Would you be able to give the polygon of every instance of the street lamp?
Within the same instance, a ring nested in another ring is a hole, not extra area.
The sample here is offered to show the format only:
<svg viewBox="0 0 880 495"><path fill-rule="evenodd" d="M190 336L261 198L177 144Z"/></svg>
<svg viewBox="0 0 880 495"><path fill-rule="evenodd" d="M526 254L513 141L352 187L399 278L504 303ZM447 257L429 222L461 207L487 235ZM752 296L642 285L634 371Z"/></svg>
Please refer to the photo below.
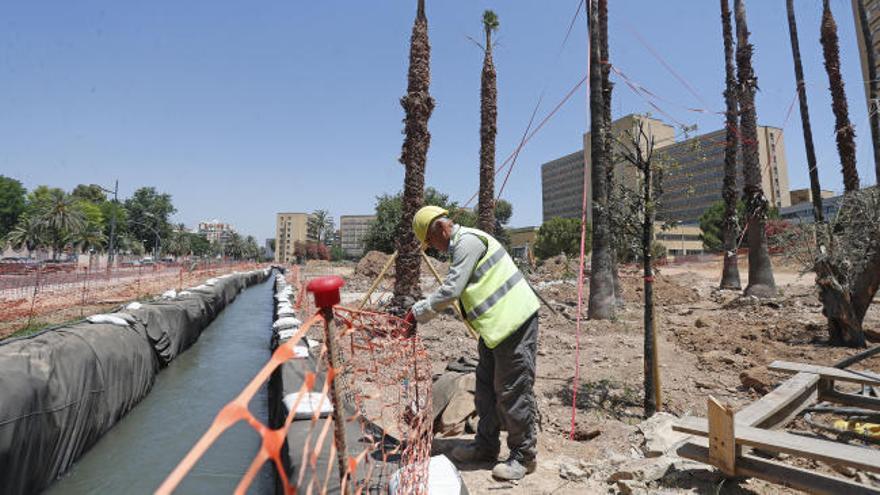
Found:
<svg viewBox="0 0 880 495"><path fill-rule="evenodd" d="M113 265L115 254L115 234L117 217L118 197L118 178L115 182L114 187L112 191L99 185L98 186L102 191L113 194L113 208L110 227L110 236L108 250L108 270Z"/></svg>

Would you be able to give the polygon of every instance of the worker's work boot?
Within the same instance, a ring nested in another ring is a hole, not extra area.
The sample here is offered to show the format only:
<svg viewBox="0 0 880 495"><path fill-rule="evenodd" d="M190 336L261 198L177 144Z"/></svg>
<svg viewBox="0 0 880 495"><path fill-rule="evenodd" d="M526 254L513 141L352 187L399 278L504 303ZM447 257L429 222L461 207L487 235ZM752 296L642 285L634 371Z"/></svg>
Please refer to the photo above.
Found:
<svg viewBox="0 0 880 495"><path fill-rule="evenodd" d="M492 474L496 479L505 480L519 480L523 478L528 474L532 473L536 470L537 463L535 459L528 461L522 461L514 458L510 458L506 461L498 464L492 469Z"/></svg>
<svg viewBox="0 0 880 495"><path fill-rule="evenodd" d="M496 462L498 457L498 452L490 450L475 442L471 442L464 445L459 445L453 448L450 454L453 460L462 463Z"/></svg>

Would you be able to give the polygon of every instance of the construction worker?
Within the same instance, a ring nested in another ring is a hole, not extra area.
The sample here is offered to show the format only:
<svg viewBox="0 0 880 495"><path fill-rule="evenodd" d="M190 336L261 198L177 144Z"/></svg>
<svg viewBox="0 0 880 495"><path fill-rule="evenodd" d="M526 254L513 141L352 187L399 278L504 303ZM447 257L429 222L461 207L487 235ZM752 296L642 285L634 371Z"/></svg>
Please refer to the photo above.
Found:
<svg viewBox="0 0 880 495"><path fill-rule="evenodd" d="M445 308L458 303L467 323L479 336L479 361L476 371L475 405L479 420L475 441L456 447L451 453L454 460L465 463L484 462L497 462L500 449L500 431L503 424L508 433L507 442L511 454L506 461L495 465L492 473L497 479L518 480L536 469L536 402L533 389L535 379L539 301L526 280L502 245L490 235L482 231L457 225L447 218L448 210L435 206L425 206L414 215L413 230L423 248L428 246L451 255L448 275L437 290L412 306L410 317L421 323L429 321Z"/></svg>

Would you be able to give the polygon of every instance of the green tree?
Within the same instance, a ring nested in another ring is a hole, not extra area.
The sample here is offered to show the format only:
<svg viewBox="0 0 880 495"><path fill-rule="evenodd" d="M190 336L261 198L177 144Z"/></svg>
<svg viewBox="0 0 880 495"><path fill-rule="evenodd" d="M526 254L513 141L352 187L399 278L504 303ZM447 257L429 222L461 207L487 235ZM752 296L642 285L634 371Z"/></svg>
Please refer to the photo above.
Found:
<svg viewBox="0 0 880 495"><path fill-rule="evenodd" d="M18 180L10 178L0 175L0 239L13 229L26 209L26 190Z"/></svg>
<svg viewBox="0 0 880 495"><path fill-rule="evenodd" d="M87 227L86 218L76 199L59 189L51 190L49 197L42 204L39 211L39 221L46 234L46 238L53 251L53 259L57 260L59 255L69 243Z"/></svg>
<svg viewBox="0 0 880 495"><path fill-rule="evenodd" d="M107 201L107 197L101 186L94 184L87 185L83 184L78 184L71 193L71 194L75 199L87 201L97 205Z"/></svg>
<svg viewBox="0 0 880 495"><path fill-rule="evenodd" d="M376 220L372 222L365 238L365 249L381 251L390 254L396 249L397 231L400 218L402 214L402 192L395 195L385 194L378 196L375 209ZM465 225L473 226L475 222L475 216L472 211L469 218L465 210L460 211L454 203L450 204L448 196L429 186L424 192L424 205L433 205L440 206L455 213L457 222L466 221L471 223L461 223Z"/></svg>
<svg viewBox="0 0 880 495"><path fill-rule="evenodd" d="M18 223L5 237L5 241L9 243L14 249L20 249L24 248L29 251L33 251L46 244L46 235L41 222L37 216L26 214L19 217Z"/></svg>
<svg viewBox="0 0 880 495"><path fill-rule="evenodd" d="M334 220L327 210L315 210L309 217L307 223L307 227L310 237L314 238L319 243L328 244L328 240L331 240L334 233Z"/></svg>
<svg viewBox="0 0 880 495"><path fill-rule="evenodd" d="M542 224L538 232L534 250L536 256L543 260L564 253L570 256L579 254L580 246L581 223L579 219L555 217ZM585 250L585 254L589 253L591 229L588 224Z"/></svg>
<svg viewBox="0 0 880 495"><path fill-rule="evenodd" d="M163 193L158 193L154 187L142 187L135 191L131 198L127 199L124 204L127 212L128 231L132 233L137 239L145 240L145 247L149 250L155 250L157 245L156 233L160 236L159 243L163 239L169 239L171 232L171 226L168 218L177 211L173 205L171 195Z"/></svg>

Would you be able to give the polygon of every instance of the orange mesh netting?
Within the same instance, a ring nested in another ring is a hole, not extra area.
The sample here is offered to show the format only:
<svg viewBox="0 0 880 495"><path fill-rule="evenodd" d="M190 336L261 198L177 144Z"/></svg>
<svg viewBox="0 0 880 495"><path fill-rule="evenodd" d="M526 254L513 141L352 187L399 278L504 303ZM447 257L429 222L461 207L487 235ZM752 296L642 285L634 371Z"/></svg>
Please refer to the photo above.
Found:
<svg viewBox="0 0 880 495"><path fill-rule="evenodd" d="M317 312L277 348L268 362L238 396L221 410L208 430L160 487L157 493L167 494L173 491L202 456L223 433L239 421L248 423L261 437L261 447L236 487L235 493L244 493L267 460L273 463L286 493L324 493L329 491L345 493L387 492L391 488L400 493L426 493L432 434L431 370L425 347L417 336L406 337L407 324L401 319L387 314L361 311L335 306L329 326L334 345L316 345L317 360L295 358L295 346L327 334L322 311ZM249 412L248 404L263 384L284 364L302 366L302 381L281 425L273 430ZM309 396L309 392L321 392L306 418L297 419L297 410ZM337 441L334 414L341 414L345 456L337 456ZM336 387L339 401L332 414L321 415L321 408L334 398L332 385ZM328 347L335 348L337 367L331 367ZM284 452L285 441L291 459L289 471ZM300 303L307 306L308 300L300 290Z"/></svg>

